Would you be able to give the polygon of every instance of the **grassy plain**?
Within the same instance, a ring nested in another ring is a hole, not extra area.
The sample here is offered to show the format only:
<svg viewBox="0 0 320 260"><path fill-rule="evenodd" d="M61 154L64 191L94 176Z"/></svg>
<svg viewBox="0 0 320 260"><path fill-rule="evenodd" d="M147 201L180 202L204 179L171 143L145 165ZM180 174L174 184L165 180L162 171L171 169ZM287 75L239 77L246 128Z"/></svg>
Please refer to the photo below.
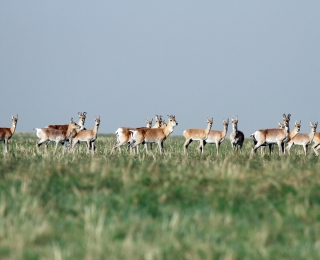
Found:
<svg viewBox="0 0 320 260"><path fill-rule="evenodd" d="M220 156L216 156L215 146L207 145L202 156L196 152L197 143L189 145L189 157L183 154L183 137L169 137L165 144L166 153L161 156L156 148L151 156L142 152L138 155L130 155L123 150L111 156L110 151L115 139L113 135L100 135L96 142L97 152L94 156L87 154L83 146L79 153L61 153L61 146L53 156L53 143L48 153L36 153L35 134L16 133L10 141L8 154L3 154L3 147L0 148L0 259L188 259L320 259L320 186L319 159L310 153L304 158L301 147L293 147L291 156L266 155L250 158L251 140L246 140L242 154L233 154L228 139L222 144Z"/></svg>

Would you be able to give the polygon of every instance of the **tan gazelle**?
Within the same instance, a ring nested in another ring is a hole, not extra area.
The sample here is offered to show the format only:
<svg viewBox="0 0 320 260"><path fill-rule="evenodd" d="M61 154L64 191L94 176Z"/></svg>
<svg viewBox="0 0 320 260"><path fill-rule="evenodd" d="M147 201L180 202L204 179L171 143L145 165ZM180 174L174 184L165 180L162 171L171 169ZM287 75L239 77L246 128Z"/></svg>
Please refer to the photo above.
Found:
<svg viewBox="0 0 320 260"><path fill-rule="evenodd" d="M208 135L207 139L204 140L204 146L207 144L216 144L217 156L219 153L219 151L221 143L224 141L228 130L229 120L228 118L227 121L223 120L223 129L222 131L216 130L210 130Z"/></svg>
<svg viewBox="0 0 320 260"><path fill-rule="evenodd" d="M8 151L8 140L11 138L15 131L18 119L18 115L15 116L17 117L12 116L12 124L10 128L1 127L0 130L0 141L3 141L4 143L4 152L7 153Z"/></svg>
<svg viewBox="0 0 320 260"><path fill-rule="evenodd" d="M82 112L84 113L78 112L78 115L79 119L77 124L81 127L78 129L74 129L72 132L72 133L68 139L67 137L67 142L68 140L70 144L70 138L73 138L77 135L78 132L85 129L84 126L85 121L87 112ZM49 128L61 130L66 132L69 126L69 124L64 124L62 125L49 125L45 127L48 128ZM49 140L45 145L48 146L50 142ZM62 142L61 144L63 145L64 143Z"/></svg>
<svg viewBox="0 0 320 260"><path fill-rule="evenodd" d="M289 132L289 125L291 114L287 115L283 114L283 120L285 127L284 129L278 129L274 128L270 129L265 129L259 130L249 136L252 137L254 142L254 146L252 150L252 153L256 153L257 149L262 146L266 146L270 144L277 144L279 148L279 153L280 155L284 153L283 146L283 142L288 138Z"/></svg>
<svg viewBox="0 0 320 260"><path fill-rule="evenodd" d="M92 153L94 153L94 143L97 138L98 130L100 123L100 115L97 119L95 116L94 123L94 128L91 130L83 130L78 133L72 140L72 147L73 149L75 145L78 144L78 152L79 150L80 142L86 142L88 154L91 150Z"/></svg>
<svg viewBox="0 0 320 260"><path fill-rule="evenodd" d="M312 148L315 153L318 156L319 155L317 150L320 148L320 132L316 132L313 139L313 144Z"/></svg>
<svg viewBox="0 0 320 260"><path fill-rule="evenodd" d="M286 143L288 143L296 134L300 132L301 124L301 119L298 123L296 120L294 129L290 132L289 132L288 136L281 145L282 145L282 151L286 152L285 151L284 147ZM272 153L274 144L268 144L269 148L269 152L270 154ZM285 124L278 122L279 125L279 129L285 129ZM261 146L261 155L263 155L264 151L263 146Z"/></svg>
<svg viewBox="0 0 320 260"><path fill-rule="evenodd" d="M238 130L238 116L235 118L231 117L231 121L233 130L232 131L230 135L230 140L232 148L234 151L238 151L239 147L241 152L241 150L244 142L244 135L242 131Z"/></svg>
<svg viewBox="0 0 320 260"><path fill-rule="evenodd" d="M47 143L48 141L52 141L56 142L56 144L54 152L56 152L58 144L63 142L64 146L64 152L66 145L67 139L71 138L72 133L74 129L80 129L81 127L73 121L72 117L67 130L68 131L58 130L60 129L46 128L35 128L37 136L40 138L40 141L36 143L37 150L43 143Z"/></svg>
<svg viewBox="0 0 320 260"><path fill-rule="evenodd" d="M200 144L199 149L200 152L203 153L203 148L204 142L207 138L213 122L213 118L211 119L207 119L207 128L205 129L188 129L183 131L183 135L185 138L186 139L184 145L184 152L185 154L189 153L187 151L189 144L193 141L199 141Z"/></svg>
<svg viewBox="0 0 320 260"><path fill-rule="evenodd" d="M143 127L134 128L132 127L120 127L116 130L115 134L117 135L117 140L112 149L111 152L112 153L118 148L126 144L128 144L128 149L129 147L129 146L132 141L132 135L130 131L129 130L139 129L140 128L145 128ZM146 127L149 128L151 128L152 123L152 119L150 124L150 120L146 119L146 123L147 123ZM156 121L156 125L158 123L157 119Z"/></svg>
<svg viewBox="0 0 320 260"><path fill-rule="evenodd" d="M163 119L162 121L162 116L160 115L161 116L156 115L155 117L156 119L155 124L150 128L160 128L162 125ZM150 149L151 151L152 149L152 143L149 143ZM147 145L146 143L145 146Z"/></svg>
<svg viewBox="0 0 320 260"><path fill-rule="evenodd" d="M316 132L318 122L316 123L310 123L311 128L311 132L308 134L298 133L289 141L287 146L286 149L290 155L290 148L294 145L298 145L303 146L304 152L306 156L308 147L312 142Z"/></svg>
<svg viewBox="0 0 320 260"><path fill-rule="evenodd" d="M132 134L133 143L129 145L133 148L140 144L151 143L158 143L160 153L163 153L164 149L163 148L163 143L166 139L173 131L174 127L179 124L178 123L173 115L168 115L168 122L166 126L162 126L161 128L142 128L133 130L129 130ZM145 145L146 153L148 153L147 145L146 147Z"/></svg>

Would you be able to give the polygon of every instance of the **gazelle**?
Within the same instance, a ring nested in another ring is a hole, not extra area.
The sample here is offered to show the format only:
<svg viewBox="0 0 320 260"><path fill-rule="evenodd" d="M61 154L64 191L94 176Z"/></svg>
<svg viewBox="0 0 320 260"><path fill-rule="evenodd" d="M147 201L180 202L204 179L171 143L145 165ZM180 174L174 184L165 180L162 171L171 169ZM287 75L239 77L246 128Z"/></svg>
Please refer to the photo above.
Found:
<svg viewBox="0 0 320 260"><path fill-rule="evenodd" d="M165 127L157 128L142 128L133 130L129 130L132 134L132 138L134 142L129 145L133 148L140 144L151 143L158 143L160 153L163 153L164 149L163 148L163 143L166 139L173 131L174 127L179 124L178 123L173 115L168 115L168 123ZM145 145L146 153L148 153L147 145L146 147Z"/></svg>
<svg viewBox="0 0 320 260"><path fill-rule="evenodd" d="M159 128L161 127L163 122L161 114L160 116L156 115L155 119L156 118L155 124L150 128ZM152 149L152 143L149 143L150 149L151 151ZM146 143L145 145L147 145Z"/></svg>
<svg viewBox="0 0 320 260"><path fill-rule="evenodd" d="M220 147L221 144L224 140L228 130L229 120L228 118L227 121L223 120L223 129L222 131L214 130L210 130L208 135L207 139L204 140L204 146L207 144L216 144L217 154L218 156ZM201 147L198 148L201 149Z"/></svg>
<svg viewBox="0 0 320 260"><path fill-rule="evenodd" d="M115 133L117 136L117 140L112 149L111 152L112 153L118 148L122 146L122 145L129 144L128 149L132 140L132 136L130 131L128 130L138 129L143 127L136 128L126 127L121 127L117 129ZM150 124L150 120L146 119L147 124L146 126L147 128L151 128L152 123L152 119ZM159 126L160 118L157 116L156 116L156 121L155 126L157 123L159 128ZM160 124L161 126L161 123Z"/></svg>
<svg viewBox="0 0 320 260"><path fill-rule="evenodd" d="M80 142L86 142L88 150L89 153L91 149L92 154L93 152L94 154L94 143L97 138L98 130L100 123L100 115L97 119L95 116L94 128L91 130L83 130L78 133L72 140L72 147L73 149L75 145L78 144L78 152L79 150Z"/></svg>
<svg viewBox="0 0 320 260"><path fill-rule="evenodd" d="M67 141L69 141L71 144L70 139L71 137L71 139L74 138L77 134L79 132L85 129L84 126L85 121L87 112L82 112L84 113L78 112L79 120L78 119L78 124L80 127L79 129L75 129L73 130L71 136L70 134L70 138L68 136ZM50 125L46 126L46 128L50 128L64 131L66 133L69 126L69 124L64 124L62 125ZM48 146L50 142L49 140L45 145ZM61 142L62 145L65 145L63 144L65 143Z"/></svg>
<svg viewBox="0 0 320 260"><path fill-rule="evenodd" d="M35 128L37 136L40 138L40 141L36 143L36 146L38 150L41 145L46 142L47 143L48 141L52 141L56 142L54 153L56 152L58 144L63 142L64 146L64 150L65 150L67 139L71 138L72 133L74 129L79 129L82 127L74 122L72 117L67 130L68 131L58 130L60 129L46 128Z"/></svg>
<svg viewBox="0 0 320 260"><path fill-rule="evenodd" d="M213 117L212 119L207 119L207 128L205 129L188 129L183 131L183 134L186 140L184 144L184 152L185 154L189 153L187 151L189 144L193 141L199 141L200 143L199 151L202 153L203 153L204 140L206 140L208 136L210 130L212 126L213 121Z"/></svg>
<svg viewBox="0 0 320 260"><path fill-rule="evenodd" d="M301 124L301 119L300 122L295 121L295 126L293 130L290 132L289 132L288 136L281 145L282 145L282 151L286 152L285 151L284 148L285 144L289 142L296 134L300 132ZM270 143L272 144L268 144L269 148L269 153L271 154L273 149L274 143ZM279 125L279 129L285 129L285 124L278 122ZM264 146L261 146L261 155L263 155L264 151Z"/></svg>
<svg viewBox="0 0 320 260"><path fill-rule="evenodd" d="M316 132L318 122L316 123L310 123L311 128L311 132L308 134L297 133L288 143L288 144L286 148L290 156L290 148L294 145L299 145L303 146L304 152L306 156L308 147L312 142Z"/></svg>
<svg viewBox="0 0 320 260"><path fill-rule="evenodd" d="M2 127L0 129L0 141L3 141L4 143L4 152L7 153L8 151L8 140L11 138L15 131L18 119L18 115L15 116L17 117L12 116L12 124L10 128L6 128Z"/></svg>
<svg viewBox="0 0 320 260"><path fill-rule="evenodd" d="M252 153L256 153L257 149L262 146L266 146L267 145L276 143L278 145L279 149L279 153L280 155L284 152L282 144L288 138L289 132L289 125L291 114L287 115L283 114L283 120L285 127L284 129L267 129L259 130L249 136L254 139L254 146L252 150Z"/></svg>
<svg viewBox="0 0 320 260"><path fill-rule="evenodd" d="M314 143L312 147L313 149L313 150L317 156L319 155L317 150L320 148L320 132L316 132L313 139L313 143Z"/></svg>
<svg viewBox="0 0 320 260"><path fill-rule="evenodd" d="M239 147L241 152L241 150L244 142L244 135L242 131L238 130L238 116L235 118L231 117L231 121L233 129L233 130L230 135L230 139L231 145L234 151L238 151Z"/></svg>

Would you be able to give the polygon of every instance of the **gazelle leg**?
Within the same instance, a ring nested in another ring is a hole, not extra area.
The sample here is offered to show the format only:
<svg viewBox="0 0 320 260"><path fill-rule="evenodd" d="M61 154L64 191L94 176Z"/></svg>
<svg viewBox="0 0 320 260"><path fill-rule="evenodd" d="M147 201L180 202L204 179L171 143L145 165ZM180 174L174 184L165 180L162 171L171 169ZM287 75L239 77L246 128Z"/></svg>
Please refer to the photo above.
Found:
<svg viewBox="0 0 320 260"><path fill-rule="evenodd" d="M186 140L184 144L184 153L187 154L188 152L187 151L189 144L194 140L190 139L188 140Z"/></svg>
<svg viewBox="0 0 320 260"><path fill-rule="evenodd" d="M312 148L316 155L317 156L318 156L318 152L317 151L320 147L320 143L316 144L314 144Z"/></svg>

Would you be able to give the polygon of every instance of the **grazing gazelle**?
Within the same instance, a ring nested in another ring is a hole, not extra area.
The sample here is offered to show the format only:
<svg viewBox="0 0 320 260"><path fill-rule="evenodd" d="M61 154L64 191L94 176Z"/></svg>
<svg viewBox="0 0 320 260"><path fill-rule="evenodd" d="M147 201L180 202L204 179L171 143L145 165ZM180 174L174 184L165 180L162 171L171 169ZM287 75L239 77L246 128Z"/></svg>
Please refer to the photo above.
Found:
<svg viewBox="0 0 320 260"><path fill-rule="evenodd" d="M296 120L294 129L290 132L289 131L288 138L281 144L282 146L282 151L286 152L285 151L284 147L286 143L287 143L300 131L301 125L301 119L299 123ZM270 143L269 145L268 143L269 149L269 153L271 154L273 150L274 143ZM285 124L278 122L279 125L279 129L285 129ZM263 155L264 151L264 146L261 146L261 155Z"/></svg>
<svg viewBox="0 0 320 260"><path fill-rule="evenodd" d="M239 147L241 152L241 150L244 142L244 135L242 131L238 130L238 116L235 118L231 117L231 121L233 129L233 130L230 135L230 140L232 147L234 151L238 151Z"/></svg>
<svg viewBox="0 0 320 260"><path fill-rule="evenodd" d="M299 145L303 146L304 152L306 156L308 147L312 142L316 132L318 122L316 123L310 123L311 128L311 132L308 134L298 133L289 141L287 146L286 149L290 156L290 149L292 146L293 145Z"/></svg>
<svg viewBox="0 0 320 260"><path fill-rule="evenodd" d="M121 127L117 129L115 133L117 136L117 140L112 149L111 152L112 154L118 147L119 149L122 145L129 144L128 149L132 140L132 136L130 131L129 130L139 129L140 128L145 128L143 127L134 128L130 127ZM156 121L155 125L161 126L160 118L157 115L156 117ZM152 119L151 122L147 118L146 120L147 124L146 126L147 128L151 128L152 123ZM159 123L160 121L160 125Z"/></svg>
<svg viewBox="0 0 320 260"><path fill-rule="evenodd" d="M88 151L94 153L94 143L97 138L98 130L100 123L100 115L97 119L95 116L94 128L91 130L83 130L78 133L72 140L72 149L78 142L78 152L79 150L80 142L86 142Z"/></svg>
<svg viewBox="0 0 320 260"><path fill-rule="evenodd" d="M4 152L7 153L8 151L8 140L11 138L15 131L18 119L18 115L15 116L17 117L12 116L12 124L10 128L6 128L2 127L0 129L0 141L3 141L4 143Z"/></svg>
<svg viewBox="0 0 320 260"><path fill-rule="evenodd" d="M36 143L36 146L39 151L40 144L41 145L49 141L53 141L56 142L54 153L56 152L58 144L63 142L64 146L63 152L65 150L67 139L71 138L72 133L74 129L80 129L81 127L73 121L72 117L67 130L68 131L58 130L60 129L46 128L35 128L37 136L40 138L40 141Z"/></svg>
<svg viewBox="0 0 320 260"><path fill-rule="evenodd" d="M207 119L207 128L205 129L188 129L183 131L183 134L186 140L184 144L184 153L187 154L188 154L187 150L189 145L192 141L199 141L200 143L199 150L202 154L203 152L203 148L204 142L207 138L213 122L213 118L211 119Z"/></svg>
<svg viewBox="0 0 320 260"><path fill-rule="evenodd" d="M249 136L252 137L254 141L254 146L252 150L252 153L256 153L257 149L262 146L266 146L267 145L276 143L279 148L279 152L280 156L283 152L284 154L283 146L283 142L285 142L288 137L289 133L289 125L291 114L287 115L283 114L283 120L285 127L284 129L277 129L271 128L273 129L267 129L259 130Z"/></svg>
<svg viewBox="0 0 320 260"><path fill-rule="evenodd" d="M318 157L318 151L317 151L320 147L320 132L316 132L314 136L313 143L313 147L312 145L313 150Z"/></svg>
<svg viewBox="0 0 320 260"><path fill-rule="evenodd" d="M166 139L173 131L174 127L179 124L178 123L173 115L168 115L168 123L165 127L157 128L142 128L133 130L129 130L132 134L132 136L133 142L129 145L133 148L140 144L151 143L158 143L160 153L163 153L164 149L163 148L163 143ZM146 147L145 145L146 153L148 153L147 145Z"/></svg>
<svg viewBox="0 0 320 260"><path fill-rule="evenodd" d="M210 130L208 136L207 135L207 139L204 140L204 146L207 144L216 144L217 156L219 153L220 145L224 140L228 130L229 120L228 118L227 121L223 120L223 128L225 128L221 131L215 130ZM201 149L201 147L198 148Z"/></svg>

